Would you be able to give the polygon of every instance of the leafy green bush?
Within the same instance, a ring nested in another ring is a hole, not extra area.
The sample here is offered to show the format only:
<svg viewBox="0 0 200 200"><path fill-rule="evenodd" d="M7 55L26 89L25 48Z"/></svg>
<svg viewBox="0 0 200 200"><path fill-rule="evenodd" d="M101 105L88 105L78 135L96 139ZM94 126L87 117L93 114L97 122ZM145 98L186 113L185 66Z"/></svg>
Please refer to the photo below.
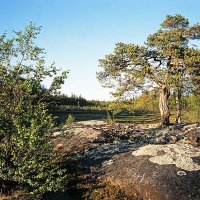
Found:
<svg viewBox="0 0 200 200"><path fill-rule="evenodd" d="M40 28L31 23L24 31L16 32L13 38L7 40L7 35L3 34L0 38L0 111L0 186L3 192L7 192L11 186L25 189L29 192L38 193L43 193L47 191L56 191L62 189L63 183L66 177L66 171L61 167L52 150L50 142L49 132L54 124L52 116L48 114L47 109L49 99L52 94L56 94L67 75L67 70L60 75L55 77L49 89L46 89L41 86L41 82L47 77L51 77L56 75L58 71L54 64L46 66L44 59L44 50L36 46L34 40L40 32Z"/></svg>
<svg viewBox="0 0 200 200"><path fill-rule="evenodd" d="M75 117L71 114L69 114L66 120L66 124L70 125L71 124L75 121Z"/></svg>

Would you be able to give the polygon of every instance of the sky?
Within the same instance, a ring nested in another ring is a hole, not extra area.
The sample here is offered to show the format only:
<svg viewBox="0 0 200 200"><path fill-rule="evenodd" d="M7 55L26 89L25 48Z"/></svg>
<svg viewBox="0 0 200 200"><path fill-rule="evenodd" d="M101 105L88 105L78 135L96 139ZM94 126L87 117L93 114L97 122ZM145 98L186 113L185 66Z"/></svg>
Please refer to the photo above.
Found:
<svg viewBox="0 0 200 200"><path fill-rule="evenodd" d="M6 31L10 32L13 30L17 31L22 30L32 21L38 26L42 26L42 30L37 41L38 45L46 50L47 54L46 59L47 63L51 63L55 61L56 65L63 70L70 70L69 76L61 90L65 94L69 95L73 94L80 95L89 100L111 100L110 90L102 87L96 78L96 72L100 70L98 60L104 58L106 54L112 53L116 43L120 42L140 44L144 43L148 35L156 31L167 15L180 14L188 18L191 24L200 22L200 16L199 12L200 4L200 0L107 0L0 0L0 35ZM48 86L49 80L44 83Z"/></svg>

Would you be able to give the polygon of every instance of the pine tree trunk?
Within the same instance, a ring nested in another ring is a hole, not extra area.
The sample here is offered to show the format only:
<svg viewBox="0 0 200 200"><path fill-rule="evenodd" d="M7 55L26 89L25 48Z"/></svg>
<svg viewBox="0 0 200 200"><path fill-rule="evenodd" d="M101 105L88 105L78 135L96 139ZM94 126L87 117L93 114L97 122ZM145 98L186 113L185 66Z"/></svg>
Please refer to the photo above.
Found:
<svg viewBox="0 0 200 200"><path fill-rule="evenodd" d="M177 88L175 100L176 100L176 123L181 123L181 112L180 101L181 97L181 93Z"/></svg>
<svg viewBox="0 0 200 200"><path fill-rule="evenodd" d="M170 115L169 104L169 98L170 94L168 89L165 87L161 89L160 98L159 106L160 110L161 117L162 123L162 125L167 125L167 127L170 123L169 119Z"/></svg>

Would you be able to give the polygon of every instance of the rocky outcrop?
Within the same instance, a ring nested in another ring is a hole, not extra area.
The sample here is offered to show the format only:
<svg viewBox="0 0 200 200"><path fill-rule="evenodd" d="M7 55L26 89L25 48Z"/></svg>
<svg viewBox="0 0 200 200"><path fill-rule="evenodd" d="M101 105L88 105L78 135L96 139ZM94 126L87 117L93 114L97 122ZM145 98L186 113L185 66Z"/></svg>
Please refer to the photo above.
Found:
<svg viewBox="0 0 200 200"><path fill-rule="evenodd" d="M200 149L187 144L169 144L165 145L146 145L136 150L121 154L116 156L109 163L111 164L103 166L105 174L103 178L115 185L117 185L123 188L128 196L133 197L137 192L144 200L200 200Z"/></svg>
<svg viewBox="0 0 200 200"><path fill-rule="evenodd" d="M122 189L130 199L135 199L154 200L200 200L200 158L199 135L199 124L179 124L168 127L161 127L155 124L146 126L144 125L122 124L118 123L108 124L102 121L88 121L73 124L61 127L52 134L52 144L56 152L68 159L70 173L77 173L74 177L74 182L79 182L79 186L91 188L91 185L97 185L99 180L105 182L109 182L113 185ZM92 184L87 184L89 179Z"/></svg>
<svg viewBox="0 0 200 200"><path fill-rule="evenodd" d="M92 148L95 145L91 142L100 136L101 132L100 127L106 125L105 122L101 121L93 120L89 120L91 121L86 121L74 123L60 127L60 129L55 132L52 133L53 138L52 143L54 147L54 150L60 154L71 155L69 154L81 153L88 149Z"/></svg>
<svg viewBox="0 0 200 200"><path fill-rule="evenodd" d="M195 129L191 129L191 130L187 132L186 137L188 142L195 146L200 146L200 128L193 128Z"/></svg>

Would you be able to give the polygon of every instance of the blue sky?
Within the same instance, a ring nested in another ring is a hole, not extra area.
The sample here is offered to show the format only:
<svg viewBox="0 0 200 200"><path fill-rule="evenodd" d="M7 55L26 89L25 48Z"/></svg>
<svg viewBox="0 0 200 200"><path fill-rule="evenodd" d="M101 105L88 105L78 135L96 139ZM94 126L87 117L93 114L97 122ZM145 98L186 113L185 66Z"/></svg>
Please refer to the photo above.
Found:
<svg viewBox="0 0 200 200"><path fill-rule="evenodd" d="M70 72L69 77L62 88L62 92L69 95L73 93L80 95L88 99L97 99L106 100L110 99L109 90L102 87L96 78L96 72L100 69L98 66L98 60L113 50L115 43L120 42L143 44L147 36L157 30L167 14L181 14L189 19L191 24L200 22L200 16L199 12L200 4L199 0L107 0L0 0L1 9L0 16L0 34L5 31L9 32L12 30L22 30L31 21L43 27L38 40L39 45L45 49L47 53L46 59L48 63L55 61L57 66L64 70L69 68Z"/></svg>

